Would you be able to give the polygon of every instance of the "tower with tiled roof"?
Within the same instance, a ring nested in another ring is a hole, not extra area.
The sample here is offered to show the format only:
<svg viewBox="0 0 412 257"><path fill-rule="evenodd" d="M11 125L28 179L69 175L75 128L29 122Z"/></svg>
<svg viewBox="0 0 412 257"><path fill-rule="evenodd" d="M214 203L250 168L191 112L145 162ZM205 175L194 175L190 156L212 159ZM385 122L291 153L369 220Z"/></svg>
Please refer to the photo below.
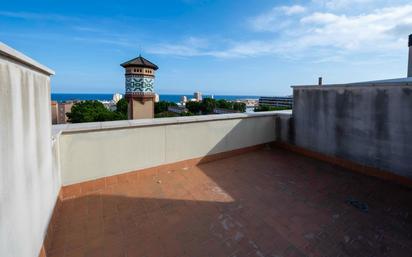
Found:
<svg viewBox="0 0 412 257"><path fill-rule="evenodd" d="M125 96L128 102L128 119L133 119L154 118L154 109L155 95L154 86L155 72L159 67L143 57L139 55L139 57L137 57L120 65L125 68Z"/></svg>

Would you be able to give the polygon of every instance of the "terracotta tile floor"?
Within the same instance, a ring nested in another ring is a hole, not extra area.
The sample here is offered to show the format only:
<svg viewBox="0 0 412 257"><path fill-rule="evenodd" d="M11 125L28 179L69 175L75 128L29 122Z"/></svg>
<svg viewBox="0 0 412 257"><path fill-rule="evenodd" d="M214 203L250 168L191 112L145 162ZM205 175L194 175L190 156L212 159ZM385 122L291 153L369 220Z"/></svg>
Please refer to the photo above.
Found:
<svg viewBox="0 0 412 257"><path fill-rule="evenodd" d="M325 257L342 256L395 256L412 256L412 190L383 181L361 175L279 149L265 149L205 164L192 168L161 172L139 172L135 178L116 185L107 190L87 196L64 201L57 231L53 239L49 256L77 257L82 256L131 257L135 256L158 257L173 257L266 256L275 257L298 256L320 256ZM346 202L350 198L367 204L368 212L363 211Z"/></svg>

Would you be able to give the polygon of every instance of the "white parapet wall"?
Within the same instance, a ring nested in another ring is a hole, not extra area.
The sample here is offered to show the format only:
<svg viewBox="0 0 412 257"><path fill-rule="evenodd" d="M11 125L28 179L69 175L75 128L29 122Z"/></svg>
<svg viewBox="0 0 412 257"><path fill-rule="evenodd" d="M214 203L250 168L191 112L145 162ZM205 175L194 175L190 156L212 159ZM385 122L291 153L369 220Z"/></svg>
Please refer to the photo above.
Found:
<svg viewBox="0 0 412 257"><path fill-rule="evenodd" d="M50 100L50 76L54 73L51 70L0 42L0 256L15 257L38 257L60 187L60 180L59 173L53 169L52 154Z"/></svg>
<svg viewBox="0 0 412 257"><path fill-rule="evenodd" d="M215 154L275 141L275 126L276 116L281 112L263 112L248 114L230 114L139 120L56 125L54 129L60 145L60 166L63 186L95 179L127 172Z"/></svg>

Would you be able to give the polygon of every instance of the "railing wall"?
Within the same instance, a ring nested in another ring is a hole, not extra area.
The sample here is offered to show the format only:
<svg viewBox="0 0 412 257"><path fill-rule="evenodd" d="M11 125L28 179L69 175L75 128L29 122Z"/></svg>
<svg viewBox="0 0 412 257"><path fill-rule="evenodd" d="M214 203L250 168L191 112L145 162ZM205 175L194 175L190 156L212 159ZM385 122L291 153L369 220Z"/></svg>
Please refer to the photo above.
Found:
<svg viewBox="0 0 412 257"><path fill-rule="evenodd" d="M294 88L294 103L292 132L288 142L297 146L330 156L348 160L366 166L390 172L403 177L412 178L412 83L404 82L402 83L385 83L379 84L320 86L306 86Z"/></svg>
<svg viewBox="0 0 412 257"><path fill-rule="evenodd" d="M94 123L73 124L61 126L62 131L59 137L62 181L63 185L67 185L141 169L187 160L271 142L275 141L275 119L277 111L257 114L228 114L172 118Z"/></svg>
<svg viewBox="0 0 412 257"><path fill-rule="evenodd" d="M0 43L0 256L27 257L38 257L60 187L59 173L52 169L50 95L50 76L54 72L18 52Z"/></svg>

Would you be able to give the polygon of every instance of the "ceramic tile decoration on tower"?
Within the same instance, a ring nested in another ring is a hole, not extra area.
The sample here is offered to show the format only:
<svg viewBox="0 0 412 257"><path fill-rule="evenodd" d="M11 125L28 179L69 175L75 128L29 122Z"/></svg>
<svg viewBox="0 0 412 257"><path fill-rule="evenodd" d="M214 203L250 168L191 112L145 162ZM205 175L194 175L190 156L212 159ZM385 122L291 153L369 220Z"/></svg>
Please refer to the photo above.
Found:
<svg viewBox="0 0 412 257"><path fill-rule="evenodd" d="M155 99L154 84L155 72L158 68L158 66L139 55L140 56L136 58L121 64L121 66L125 68L125 96L128 102L128 119L135 119L154 118L154 107Z"/></svg>

